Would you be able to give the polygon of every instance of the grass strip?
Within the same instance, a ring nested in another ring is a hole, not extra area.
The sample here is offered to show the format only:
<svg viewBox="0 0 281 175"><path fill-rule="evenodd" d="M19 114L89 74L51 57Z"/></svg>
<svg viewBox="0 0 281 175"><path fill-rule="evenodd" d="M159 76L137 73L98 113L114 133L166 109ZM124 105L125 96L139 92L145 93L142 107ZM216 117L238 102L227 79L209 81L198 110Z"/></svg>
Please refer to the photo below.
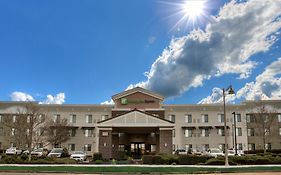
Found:
<svg viewBox="0 0 281 175"><path fill-rule="evenodd" d="M227 173L258 172L264 172L268 171L273 172L281 172L281 167L274 166L258 167L260 166L254 167L244 167L234 168L228 167L230 168L208 167L146 167L136 166L138 167L130 166L124 166L120 167L116 166L109 166L111 167L105 166L92 167L82 166L31 166L33 167L27 166L0 166L0 171L31 172L58 172L81 173L136 173L181 173L190 173L188 174L197 173Z"/></svg>

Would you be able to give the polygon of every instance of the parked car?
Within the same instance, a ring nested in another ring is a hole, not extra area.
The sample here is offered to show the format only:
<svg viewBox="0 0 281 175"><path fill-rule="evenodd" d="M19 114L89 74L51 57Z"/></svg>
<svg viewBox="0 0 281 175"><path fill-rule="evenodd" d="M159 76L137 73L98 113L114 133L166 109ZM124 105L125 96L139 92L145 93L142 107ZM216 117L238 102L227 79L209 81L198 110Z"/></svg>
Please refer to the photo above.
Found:
<svg viewBox="0 0 281 175"><path fill-rule="evenodd" d="M16 147L11 147L6 150L6 155L20 155L22 152L22 150Z"/></svg>
<svg viewBox="0 0 281 175"><path fill-rule="evenodd" d="M48 157L68 157L69 156L68 151L66 148L53 148L49 154L48 153Z"/></svg>
<svg viewBox="0 0 281 175"><path fill-rule="evenodd" d="M70 156L71 159L75 159L77 161L85 161L87 157L86 153L83 151L74 151Z"/></svg>
<svg viewBox="0 0 281 175"><path fill-rule="evenodd" d="M223 151L218 148L212 148L208 149L208 151L206 153L207 156L216 157L220 156L224 156L224 155Z"/></svg>
<svg viewBox="0 0 281 175"><path fill-rule="evenodd" d="M234 149L230 149L229 151L228 149L228 156L235 156L235 150ZM241 156L245 154L244 153L243 150L237 150L237 156Z"/></svg>
<svg viewBox="0 0 281 175"><path fill-rule="evenodd" d="M175 149L175 154L181 155L186 154L187 154L187 151L184 149L177 149L176 151Z"/></svg>
<svg viewBox="0 0 281 175"><path fill-rule="evenodd" d="M39 157L48 155L48 150L44 148L39 148L34 150L31 152L32 157L33 156L38 156Z"/></svg>

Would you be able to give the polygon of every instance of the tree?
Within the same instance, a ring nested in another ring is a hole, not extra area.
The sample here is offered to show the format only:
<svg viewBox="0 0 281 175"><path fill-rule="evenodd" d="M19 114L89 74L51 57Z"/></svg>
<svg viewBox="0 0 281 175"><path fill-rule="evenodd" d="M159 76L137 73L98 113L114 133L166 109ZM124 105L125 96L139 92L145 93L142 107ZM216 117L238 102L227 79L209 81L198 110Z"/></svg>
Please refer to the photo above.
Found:
<svg viewBox="0 0 281 175"><path fill-rule="evenodd" d="M257 136L256 138L260 139L265 154L266 150L266 144L269 139L271 136L271 128L274 123L277 119L276 116L276 112L268 106L267 106L261 101L259 101L256 105L256 107L250 115L249 114L247 120L248 124L248 128L249 127L253 128L254 132L254 135Z"/></svg>
<svg viewBox="0 0 281 175"><path fill-rule="evenodd" d="M44 132L46 141L56 147L57 145L58 147L61 143L65 142L70 139L70 130L71 126L68 124L67 119L61 119L59 118L55 120L49 119L46 123L44 128Z"/></svg>

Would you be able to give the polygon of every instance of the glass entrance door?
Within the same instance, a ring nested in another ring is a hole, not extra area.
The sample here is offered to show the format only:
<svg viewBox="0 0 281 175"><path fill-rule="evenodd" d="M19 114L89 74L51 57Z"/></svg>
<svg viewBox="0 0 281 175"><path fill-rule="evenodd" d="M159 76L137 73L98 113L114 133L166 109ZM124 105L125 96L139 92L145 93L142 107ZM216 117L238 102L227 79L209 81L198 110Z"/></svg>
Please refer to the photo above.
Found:
<svg viewBox="0 0 281 175"><path fill-rule="evenodd" d="M131 154L134 159L140 159L145 152L145 144L143 143L131 143Z"/></svg>

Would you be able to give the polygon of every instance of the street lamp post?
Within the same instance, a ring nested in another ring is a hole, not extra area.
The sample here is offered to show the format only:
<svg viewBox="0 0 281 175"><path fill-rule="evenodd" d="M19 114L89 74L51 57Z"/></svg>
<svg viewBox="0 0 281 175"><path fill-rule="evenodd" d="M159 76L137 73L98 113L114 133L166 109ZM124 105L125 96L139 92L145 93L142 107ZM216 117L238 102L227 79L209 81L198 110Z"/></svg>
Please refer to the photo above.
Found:
<svg viewBox="0 0 281 175"><path fill-rule="evenodd" d="M226 94L234 94L234 89L233 91L232 86L227 87L229 88L224 89L223 87L222 91L223 89L223 102L224 118L224 131L225 139L224 137L225 141L225 166L229 166L228 155L228 147L227 134L227 130L226 115L226 107L225 102L226 90L228 93Z"/></svg>
<svg viewBox="0 0 281 175"><path fill-rule="evenodd" d="M232 113L234 117L234 143L235 155L237 155L237 142L236 129L236 113L234 112Z"/></svg>

